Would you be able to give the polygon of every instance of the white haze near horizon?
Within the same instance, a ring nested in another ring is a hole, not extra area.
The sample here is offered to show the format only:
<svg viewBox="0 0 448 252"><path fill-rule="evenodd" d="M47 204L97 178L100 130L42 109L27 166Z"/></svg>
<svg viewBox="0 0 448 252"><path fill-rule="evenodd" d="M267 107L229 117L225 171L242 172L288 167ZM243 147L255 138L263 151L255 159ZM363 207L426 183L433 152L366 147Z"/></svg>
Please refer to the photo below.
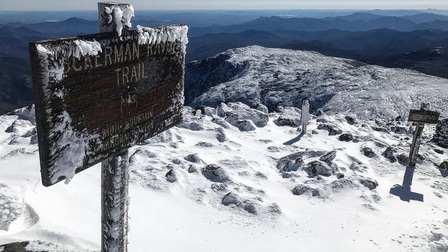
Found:
<svg viewBox="0 0 448 252"><path fill-rule="evenodd" d="M429 1L413 0L394 1L386 0L369 1L349 0L317 0L313 1L299 0L279 0L274 2L266 0L256 0L239 1L235 0L221 1L193 0L186 1L172 0L159 1L149 0L133 0L131 1L122 1L131 4L137 9L144 10L234 10L238 9L245 10L268 9L359 9L448 9L448 3L444 0L433 0ZM29 0L19 0L11 1L1 0L1 5L0 10L92 10L97 8L97 1L88 0L66 1L40 0L41 1Z"/></svg>

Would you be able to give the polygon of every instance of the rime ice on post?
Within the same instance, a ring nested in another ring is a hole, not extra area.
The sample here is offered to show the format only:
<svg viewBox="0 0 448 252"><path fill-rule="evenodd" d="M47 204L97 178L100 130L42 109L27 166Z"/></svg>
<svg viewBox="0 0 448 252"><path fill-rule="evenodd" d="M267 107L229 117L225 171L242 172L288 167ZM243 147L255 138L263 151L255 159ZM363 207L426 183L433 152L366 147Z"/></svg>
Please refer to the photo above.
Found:
<svg viewBox="0 0 448 252"><path fill-rule="evenodd" d="M132 5L123 3L112 3L98 3L98 16L99 32L110 32L115 31L119 34L117 35L121 37L123 28L128 29L132 28L131 19L134 15L134 9Z"/></svg>
<svg viewBox="0 0 448 252"><path fill-rule="evenodd" d="M50 186L62 180L70 180L74 174L83 170L134 145L138 142L153 136L180 122L184 100L183 87L187 27L182 24L150 28L138 27L140 29L123 32L121 38L114 32L95 34L71 38L30 42L30 59L32 68L42 179L44 186Z"/></svg>
<svg viewBox="0 0 448 252"><path fill-rule="evenodd" d="M305 98L302 102L301 111L301 116L302 130L302 134L305 134L307 129L307 126L309 122L310 117L309 113L310 105L308 100L306 99Z"/></svg>

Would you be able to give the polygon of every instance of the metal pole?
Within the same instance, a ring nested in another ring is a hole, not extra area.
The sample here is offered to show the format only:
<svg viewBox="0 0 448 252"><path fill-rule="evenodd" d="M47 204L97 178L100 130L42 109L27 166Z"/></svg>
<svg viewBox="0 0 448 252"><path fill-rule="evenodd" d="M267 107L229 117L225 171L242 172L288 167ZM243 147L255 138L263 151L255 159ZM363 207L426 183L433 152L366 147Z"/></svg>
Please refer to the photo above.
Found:
<svg viewBox="0 0 448 252"><path fill-rule="evenodd" d="M129 184L129 153L127 149L123 152L115 155L102 162L101 189L101 210L102 214L101 219L101 252L126 252L128 241L128 210L129 202L128 198ZM130 4L118 3L98 3L98 22L99 32L113 32L116 28L113 22L108 22L108 18L105 12L105 7L122 6L127 6Z"/></svg>

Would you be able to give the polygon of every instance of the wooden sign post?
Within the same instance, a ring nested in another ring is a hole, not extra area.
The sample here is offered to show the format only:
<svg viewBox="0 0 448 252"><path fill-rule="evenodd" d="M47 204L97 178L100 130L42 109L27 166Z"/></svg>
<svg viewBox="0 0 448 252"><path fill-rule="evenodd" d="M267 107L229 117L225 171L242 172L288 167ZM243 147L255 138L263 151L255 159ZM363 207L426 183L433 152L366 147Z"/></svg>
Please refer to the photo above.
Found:
<svg viewBox="0 0 448 252"><path fill-rule="evenodd" d="M301 111L301 116L302 130L301 134L305 134L307 130L307 126L309 122L310 118L309 109L310 111L310 105L308 100L306 99L305 98L302 102Z"/></svg>
<svg viewBox="0 0 448 252"><path fill-rule="evenodd" d="M133 8L129 4L109 3L99 3L99 29L101 33L70 38L30 42L30 59L32 70L41 171L43 185L50 186L64 180L68 183L75 174L102 161L102 251L126 251L127 247L128 167L128 148L169 128L180 122L182 117L185 53L188 28L184 25L177 25L148 28L137 26L137 30L126 30L130 25L130 18L133 14Z"/></svg>
<svg viewBox="0 0 448 252"><path fill-rule="evenodd" d="M416 164L417 157L419 149L421 142L421 138L423 131L425 123L436 124L438 121L440 113L434 111L430 111L430 103L422 103L419 111L411 108L409 116L408 121L417 123L412 142L410 148L409 161L404 174L403 182L401 187L395 187L391 188L390 193L394 195L398 196L403 200L407 201L414 200L423 201L423 195L418 193L411 192L411 187Z"/></svg>
<svg viewBox="0 0 448 252"><path fill-rule="evenodd" d="M433 124L437 124L440 115L441 114L435 111L430 111L430 103L422 103L420 109L421 110L411 110L409 116L408 121L412 122L416 122L417 124L410 150L409 158L409 162L408 166L414 168L416 164L417 155L421 142L421 136L424 128L424 124L427 123Z"/></svg>

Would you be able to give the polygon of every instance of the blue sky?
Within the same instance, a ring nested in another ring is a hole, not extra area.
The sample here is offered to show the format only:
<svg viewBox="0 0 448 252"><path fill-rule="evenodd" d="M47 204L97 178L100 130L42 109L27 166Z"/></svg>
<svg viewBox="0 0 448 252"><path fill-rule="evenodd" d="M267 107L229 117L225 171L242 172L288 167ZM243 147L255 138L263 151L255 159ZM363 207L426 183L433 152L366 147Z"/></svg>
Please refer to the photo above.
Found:
<svg viewBox="0 0 448 252"><path fill-rule="evenodd" d="M438 9L448 9L448 0L402 0L400 1L394 0L296 0L130 0L125 2L133 5L136 10L190 10L213 9L221 10L236 9L425 9L429 8ZM97 1L93 0L0 0L0 10L93 10L97 8Z"/></svg>

